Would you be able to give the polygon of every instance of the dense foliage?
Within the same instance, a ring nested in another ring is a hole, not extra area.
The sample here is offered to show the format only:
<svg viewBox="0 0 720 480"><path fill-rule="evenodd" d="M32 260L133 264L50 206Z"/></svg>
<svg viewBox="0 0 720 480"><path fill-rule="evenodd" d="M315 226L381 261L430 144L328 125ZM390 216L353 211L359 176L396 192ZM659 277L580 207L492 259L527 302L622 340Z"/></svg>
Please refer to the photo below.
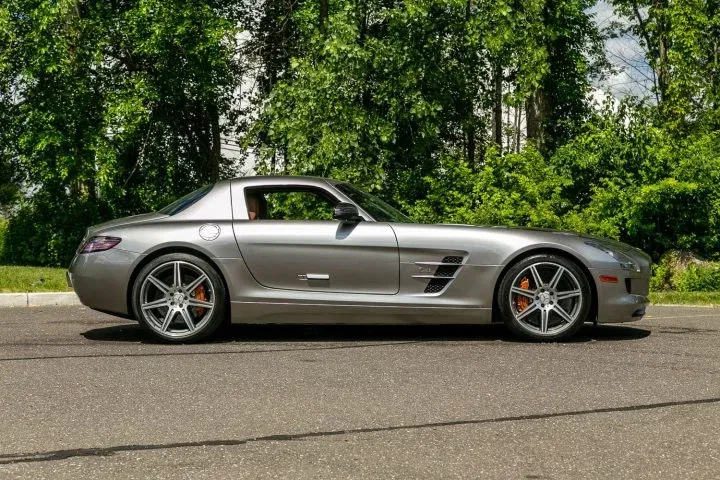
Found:
<svg viewBox="0 0 720 480"><path fill-rule="evenodd" d="M154 209L206 182L237 174L240 163L221 154L225 136L240 138L244 156L260 173L304 173L350 180L384 197L420 221L518 225L563 228L618 238L645 249L657 259L668 250L680 248L713 259L720 253L720 5L714 0L645 1L615 0L610 3L624 21L601 31L591 16L592 0L407 0L267 0L252 2L232 0L6 0L0 4L0 214L10 220L0 235L3 262L65 266L87 225L110 218ZM593 102L592 82L611 71L604 54L604 38L629 29L644 49L654 86L651 98L607 98L603 104Z"/></svg>
<svg viewBox="0 0 720 480"><path fill-rule="evenodd" d="M686 253L671 251L662 257L656 266L650 286L655 290L672 290L682 292L716 292L720 281L720 262L703 261Z"/></svg>
<svg viewBox="0 0 720 480"><path fill-rule="evenodd" d="M0 176L0 202L17 198L16 190L2 187L8 184L24 187L27 196L20 199L11 218L4 256L7 262L66 265L86 226L111 217L157 208L177 196L228 173L221 152L221 115L228 110L238 78L234 47L240 8L230 2L144 0L140 1L6 0L0 7Z"/></svg>

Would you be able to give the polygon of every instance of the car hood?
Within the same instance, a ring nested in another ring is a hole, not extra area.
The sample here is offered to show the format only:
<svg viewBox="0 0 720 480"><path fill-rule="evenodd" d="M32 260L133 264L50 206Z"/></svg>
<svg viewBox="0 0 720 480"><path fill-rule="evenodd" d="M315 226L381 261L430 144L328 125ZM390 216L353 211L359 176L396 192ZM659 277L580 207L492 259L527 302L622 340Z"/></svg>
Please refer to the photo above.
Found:
<svg viewBox="0 0 720 480"><path fill-rule="evenodd" d="M589 242L593 242L604 246L609 247L622 253L629 253L633 252L638 253L650 260L650 258L646 253L639 249L628 244L612 239L574 232L569 231L546 229L525 228L524 230L530 231L534 230L545 231L553 234L567 236L576 237Z"/></svg>
<svg viewBox="0 0 720 480"><path fill-rule="evenodd" d="M616 240L585 234L569 231L548 228L526 227L504 226L487 226L467 225L453 224L456 226L471 227L489 230L506 230L520 233L525 232L529 233L536 232L561 236L578 238L588 242L593 242L626 254L637 254L649 262L651 261L651 257L641 250L628 244ZM442 225L454 225L452 224L439 224Z"/></svg>
<svg viewBox="0 0 720 480"><path fill-rule="evenodd" d="M167 217L167 215L156 212L141 214L117 219L93 226L88 229L88 236L92 235L115 228L126 226L132 224L140 223L159 219Z"/></svg>

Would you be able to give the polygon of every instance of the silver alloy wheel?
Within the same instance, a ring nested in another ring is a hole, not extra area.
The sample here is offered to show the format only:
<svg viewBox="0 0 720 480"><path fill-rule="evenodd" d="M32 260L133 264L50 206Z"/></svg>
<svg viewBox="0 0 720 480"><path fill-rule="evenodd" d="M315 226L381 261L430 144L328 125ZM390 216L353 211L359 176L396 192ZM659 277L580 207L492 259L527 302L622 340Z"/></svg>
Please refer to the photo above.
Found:
<svg viewBox="0 0 720 480"><path fill-rule="evenodd" d="M553 262L538 262L532 264L521 271L513 280L509 294L510 310L519 324L530 332L541 335L554 336L568 329L577 321L583 307L583 298L581 286L575 275L565 267Z"/></svg>
<svg viewBox="0 0 720 480"><path fill-rule="evenodd" d="M171 261L162 264L151 271L143 281L140 293L140 308L147 325L162 335L178 338L192 335L203 328L211 318L215 305L215 292L209 277L201 268L188 262L182 261Z"/></svg>

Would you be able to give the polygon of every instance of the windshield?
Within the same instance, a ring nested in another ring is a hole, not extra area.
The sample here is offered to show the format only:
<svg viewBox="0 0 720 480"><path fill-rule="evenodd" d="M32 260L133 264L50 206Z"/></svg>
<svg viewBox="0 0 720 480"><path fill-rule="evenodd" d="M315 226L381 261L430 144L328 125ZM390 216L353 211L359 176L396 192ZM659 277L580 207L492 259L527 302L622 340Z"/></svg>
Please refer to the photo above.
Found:
<svg viewBox="0 0 720 480"><path fill-rule="evenodd" d="M417 223L392 206L375 196L361 190L351 184L343 183L339 183L334 186L372 216L377 222L412 223Z"/></svg>
<svg viewBox="0 0 720 480"><path fill-rule="evenodd" d="M212 189L213 185L206 185L182 197L158 211L159 213L171 216L180 212L191 206L202 198Z"/></svg>

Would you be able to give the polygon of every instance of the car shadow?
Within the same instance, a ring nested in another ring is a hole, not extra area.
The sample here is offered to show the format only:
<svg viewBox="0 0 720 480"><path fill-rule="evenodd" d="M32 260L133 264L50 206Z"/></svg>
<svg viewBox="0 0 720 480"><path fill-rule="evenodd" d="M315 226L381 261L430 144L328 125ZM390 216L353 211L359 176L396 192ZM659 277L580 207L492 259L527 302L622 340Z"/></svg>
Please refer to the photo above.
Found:
<svg viewBox="0 0 720 480"><path fill-rule="evenodd" d="M513 335L502 324L480 325L280 325L276 324L260 325L241 325L235 324L226 326L203 343L262 342L316 342L409 341L422 342L473 341L528 342ZM571 339L562 343L604 342L637 340L650 336L651 330L625 325L604 325L594 326L584 325ZM81 334L88 340L108 342L128 342L153 344L162 343L137 324L133 323L87 330Z"/></svg>

